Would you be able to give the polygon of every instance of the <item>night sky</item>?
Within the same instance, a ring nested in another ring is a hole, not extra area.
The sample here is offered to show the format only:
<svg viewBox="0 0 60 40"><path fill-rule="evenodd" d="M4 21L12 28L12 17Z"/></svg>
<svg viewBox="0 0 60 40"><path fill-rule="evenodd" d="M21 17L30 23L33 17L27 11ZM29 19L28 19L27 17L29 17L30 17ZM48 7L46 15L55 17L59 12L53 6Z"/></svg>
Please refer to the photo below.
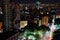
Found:
<svg viewBox="0 0 60 40"><path fill-rule="evenodd" d="M36 1L40 1L42 3L60 3L60 0L11 0L11 2L22 3L36 3ZM3 0L0 0L0 2L1 4Z"/></svg>
<svg viewBox="0 0 60 40"><path fill-rule="evenodd" d="M36 1L40 1L42 3L60 3L60 0L11 0L13 1L21 3L36 3Z"/></svg>

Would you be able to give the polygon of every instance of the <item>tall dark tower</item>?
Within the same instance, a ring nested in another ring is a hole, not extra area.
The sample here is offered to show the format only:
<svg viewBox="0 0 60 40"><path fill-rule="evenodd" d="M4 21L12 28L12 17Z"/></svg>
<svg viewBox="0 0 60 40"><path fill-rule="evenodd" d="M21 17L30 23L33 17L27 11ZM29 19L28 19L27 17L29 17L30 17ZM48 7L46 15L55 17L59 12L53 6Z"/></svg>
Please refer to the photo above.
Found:
<svg viewBox="0 0 60 40"><path fill-rule="evenodd" d="M11 21L10 20L11 13L10 6L10 0L3 0L3 11L4 17L4 21L3 25L4 31L8 31L10 28L11 27L10 24Z"/></svg>

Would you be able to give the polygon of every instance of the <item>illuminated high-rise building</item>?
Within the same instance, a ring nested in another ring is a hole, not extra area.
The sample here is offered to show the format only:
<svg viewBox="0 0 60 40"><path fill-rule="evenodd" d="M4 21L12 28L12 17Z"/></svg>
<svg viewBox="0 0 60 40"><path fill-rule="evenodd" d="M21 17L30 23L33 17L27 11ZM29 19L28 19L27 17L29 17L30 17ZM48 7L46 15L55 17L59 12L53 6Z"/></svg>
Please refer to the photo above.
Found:
<svg viewBox="0 0 60 40"><path fill-rule="evenodd" d="M48 18L49 20L48 16L43 16L41 22L42 20L42 25L44 25L48 26Z"/></svg>

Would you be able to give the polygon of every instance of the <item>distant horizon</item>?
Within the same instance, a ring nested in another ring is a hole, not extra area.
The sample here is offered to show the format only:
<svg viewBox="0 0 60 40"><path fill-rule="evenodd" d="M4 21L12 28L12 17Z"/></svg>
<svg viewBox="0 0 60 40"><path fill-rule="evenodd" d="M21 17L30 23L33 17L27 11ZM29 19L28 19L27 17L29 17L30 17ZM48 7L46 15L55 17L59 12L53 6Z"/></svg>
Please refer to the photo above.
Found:
<svg viewBox="0 0 60 40"><path fill-rule="evenodd" d="M32 4L37 2L38 1L42 3L52 4L53 3L60 3L60 0L10 0L10 2L22 3L32 3ZM3 0L0 0L0 4L3 3Z"/></svg>

